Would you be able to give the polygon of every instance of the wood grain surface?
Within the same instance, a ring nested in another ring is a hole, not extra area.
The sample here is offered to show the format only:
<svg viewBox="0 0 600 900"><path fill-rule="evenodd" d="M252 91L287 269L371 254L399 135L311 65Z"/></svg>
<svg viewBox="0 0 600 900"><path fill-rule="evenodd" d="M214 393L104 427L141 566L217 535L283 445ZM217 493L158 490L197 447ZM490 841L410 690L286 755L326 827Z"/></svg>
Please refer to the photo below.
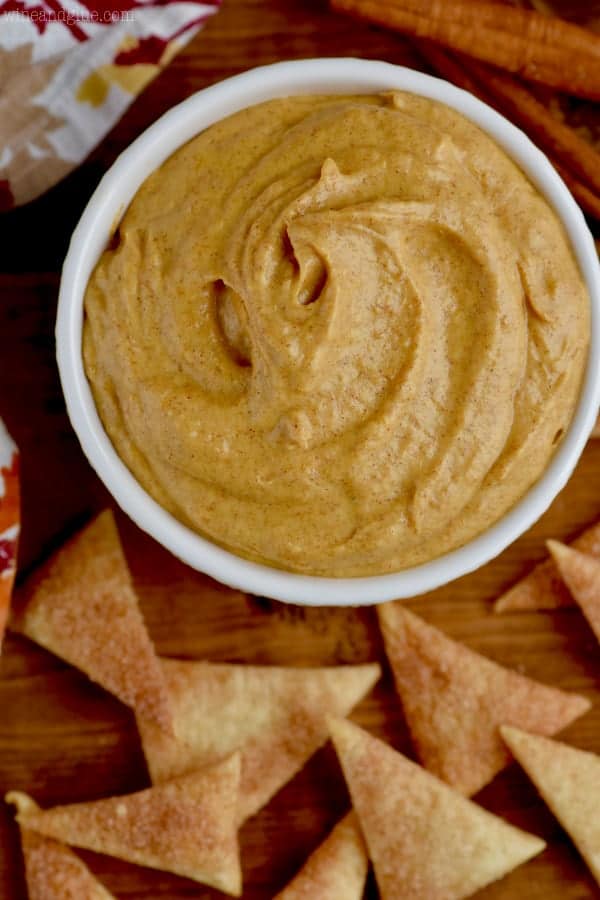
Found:
<svg viewBox="0 0 600 900"><path fill-rule="evenodd" d="M386 59L421 68L423 64L402 39L331 15L319 0L225 0L223 10L139 99L93 155L78 171L40 200L0 220L0 361L2 380L0 411L22 451L23 527L20 564L23 575L109 499L84 459L66 416L55 365L53 332L59 269L72 228L97 180L117 154L161 113L193 91L252 66L281 59L343 54ZM160 654L189 658L292 665L333 664L379 660L385 663L383 680L355 712L355 720L406 753L411 751L372 610L306 610L232 592L183 566L119 514L118 521L150 631ZM10 788L29 791L42 804L77 801L132 791L149 783L132 715L117 701L57 659L24 639L8 636L0 663L0 795ZM493 615L490 601L544 554L545 537L567 538L600 516L600 443L589 444L573 478L541 522L493 563L448 587L410 602L410 607L454 637L495 660L548 683L587 694L597 705L564 735L574 745L600 753L600 647L575 608L548 614ZM265 900L281 888L346 809L348 798L333 751L329 745L241 831L246 899ZM575 900L600 896L574 848L515 765L510 767L476 798L483 806L544 837L550 846L541 856L479 895L488 899ZM222 896L182 879L87 853L82 855L111 891L128 900L207 898ZM26 897L17 833L10 810L0 804L0 898L22 900ZM378 896L371 878L366 896Z"/></svg>

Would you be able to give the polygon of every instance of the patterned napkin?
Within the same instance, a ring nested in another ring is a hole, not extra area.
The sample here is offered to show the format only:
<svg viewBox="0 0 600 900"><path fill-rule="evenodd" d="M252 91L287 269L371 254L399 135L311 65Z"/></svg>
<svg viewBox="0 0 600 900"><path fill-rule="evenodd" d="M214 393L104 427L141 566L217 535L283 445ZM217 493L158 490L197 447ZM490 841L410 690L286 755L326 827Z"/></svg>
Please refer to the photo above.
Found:
<svg viewBox="0 0 600 900"><path fill-rule="evenodd" d="M79 164L101 140L145 86L199 30L206 19L217 11L220 0L176 2L172 0L116 0L108 7L95 0L0 0L0 211L36 198Z"/></svg>
<svg viewBox="0 0 600 900"><path fill-rule="evenodd" d="M0 649L6 622L16 567L16 554L19 529L19 493L18 452L0 419Z"/></svg>

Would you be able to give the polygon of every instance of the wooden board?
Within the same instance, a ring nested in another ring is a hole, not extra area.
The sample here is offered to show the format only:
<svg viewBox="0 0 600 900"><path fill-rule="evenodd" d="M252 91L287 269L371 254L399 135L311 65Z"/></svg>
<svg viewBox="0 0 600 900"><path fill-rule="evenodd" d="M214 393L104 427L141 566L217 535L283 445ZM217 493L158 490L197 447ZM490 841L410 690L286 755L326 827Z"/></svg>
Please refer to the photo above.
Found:
<svg viewBox="0 0 600 900"><path fill-rule="evenodd" d="M403 40L332 16L318 0L226 0L223 11L141 98L82 168L43 199L0 220L0 364L3 384L0 410L22 451L23 509L22 572L26 571L109 499L87 464L66 418L54 361L53 330L59 266L71 229L99 176L116 154L161 112L196 89L248 67L282 58L350 54L420 65ZM57 659L23 639L9 636L0 665L0 795L10 788L28 790L43 804L90 799L144 787L149 782L132 716L124 707ZM372 610L302 609L253 598L221 588L177 562L120 515L119 524L151 634L161 654L214 660L299 665L385 660ZM593 701L600 700L600 650L581 616L573 609L550 614L492 615L490 600L544 554L545 537L567 538L600 516L600 442L590 443L570 484L537 526L490 565L450 586L408 604L427 619L483 654L550 684L586 693ZM346 809L348 799L333 750L327 746L242 832L245 899L264 900L273 896ZM550 845L546 853L480 895L488 899L582 900L598 893L576 852L521 773L513 765L477 797L483 805L511 821L542 835ZM85 853L85 859L115 895L132 900L178 900L221 896L181 879ZM381 683L356 711L355 720L406 753L411 749L387 668ZM25 893L17 835L9 810L0 804L0 898L23 900ZM565 735L576 746L600 752L600 710L597 706ZM372 882L367 896L377 897Z"/></svg>

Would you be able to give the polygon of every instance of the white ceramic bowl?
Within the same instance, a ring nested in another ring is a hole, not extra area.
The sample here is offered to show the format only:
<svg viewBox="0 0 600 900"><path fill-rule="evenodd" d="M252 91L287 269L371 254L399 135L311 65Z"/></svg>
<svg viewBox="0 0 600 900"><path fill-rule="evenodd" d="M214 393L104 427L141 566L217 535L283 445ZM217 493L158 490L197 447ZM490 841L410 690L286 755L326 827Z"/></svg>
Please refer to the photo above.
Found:
<svg viewBox="0 0 600 900"><path fill-rule="evenodd" d="M444 584L487 563L529 528L544 512L570 477L592 428L600 402L600 270L594 244L581 211L551 164L520 130L478 99L446 82L409 69L382 62L353 59L320 59L280 63L252 70L197 93L165 114L120 155L94 192L73 235L62 273L56 334L59 369L70 419L89 461L121 507L143 529L183 561L225 583L256 594L308 605L362 605L416 595ZM460 548L420 566L381 576L336 579L300 575L253 563L219 547L181 524L146 493L117 455L101 424L84 370L81 349L84 295L88 279L122 214L144 180L180 146L213 123L241 109L272 98L307 93L372 93L396 88L440 101L462 113L494 138L517 163L557 211L565 226L593 302L591 346L585 381L574 420L544 475L519 502L490 529Z"/></svg>

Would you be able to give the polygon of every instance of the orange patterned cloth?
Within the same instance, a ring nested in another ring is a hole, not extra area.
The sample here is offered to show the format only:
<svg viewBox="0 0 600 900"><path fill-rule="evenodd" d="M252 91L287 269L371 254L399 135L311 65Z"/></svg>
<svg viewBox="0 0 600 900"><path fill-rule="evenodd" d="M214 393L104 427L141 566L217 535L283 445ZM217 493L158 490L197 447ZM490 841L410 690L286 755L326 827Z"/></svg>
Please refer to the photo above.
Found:
<svg viewBox="0 0 600 900"><path fill-rule="evenodd" d="M91 0L0 0L0 211L36 198L79 164L112 127L134 98L219 7L220 0L205 2L176 2L169 0L119 0L107 5Z"/></svg>
<svg viewBox="0 0 600 900"><path fill-rule="evenodd" d="M0 648L6 623L16 568L16 556L20 514L19 491L19 462L17 450L0 419Z"/></svg>

